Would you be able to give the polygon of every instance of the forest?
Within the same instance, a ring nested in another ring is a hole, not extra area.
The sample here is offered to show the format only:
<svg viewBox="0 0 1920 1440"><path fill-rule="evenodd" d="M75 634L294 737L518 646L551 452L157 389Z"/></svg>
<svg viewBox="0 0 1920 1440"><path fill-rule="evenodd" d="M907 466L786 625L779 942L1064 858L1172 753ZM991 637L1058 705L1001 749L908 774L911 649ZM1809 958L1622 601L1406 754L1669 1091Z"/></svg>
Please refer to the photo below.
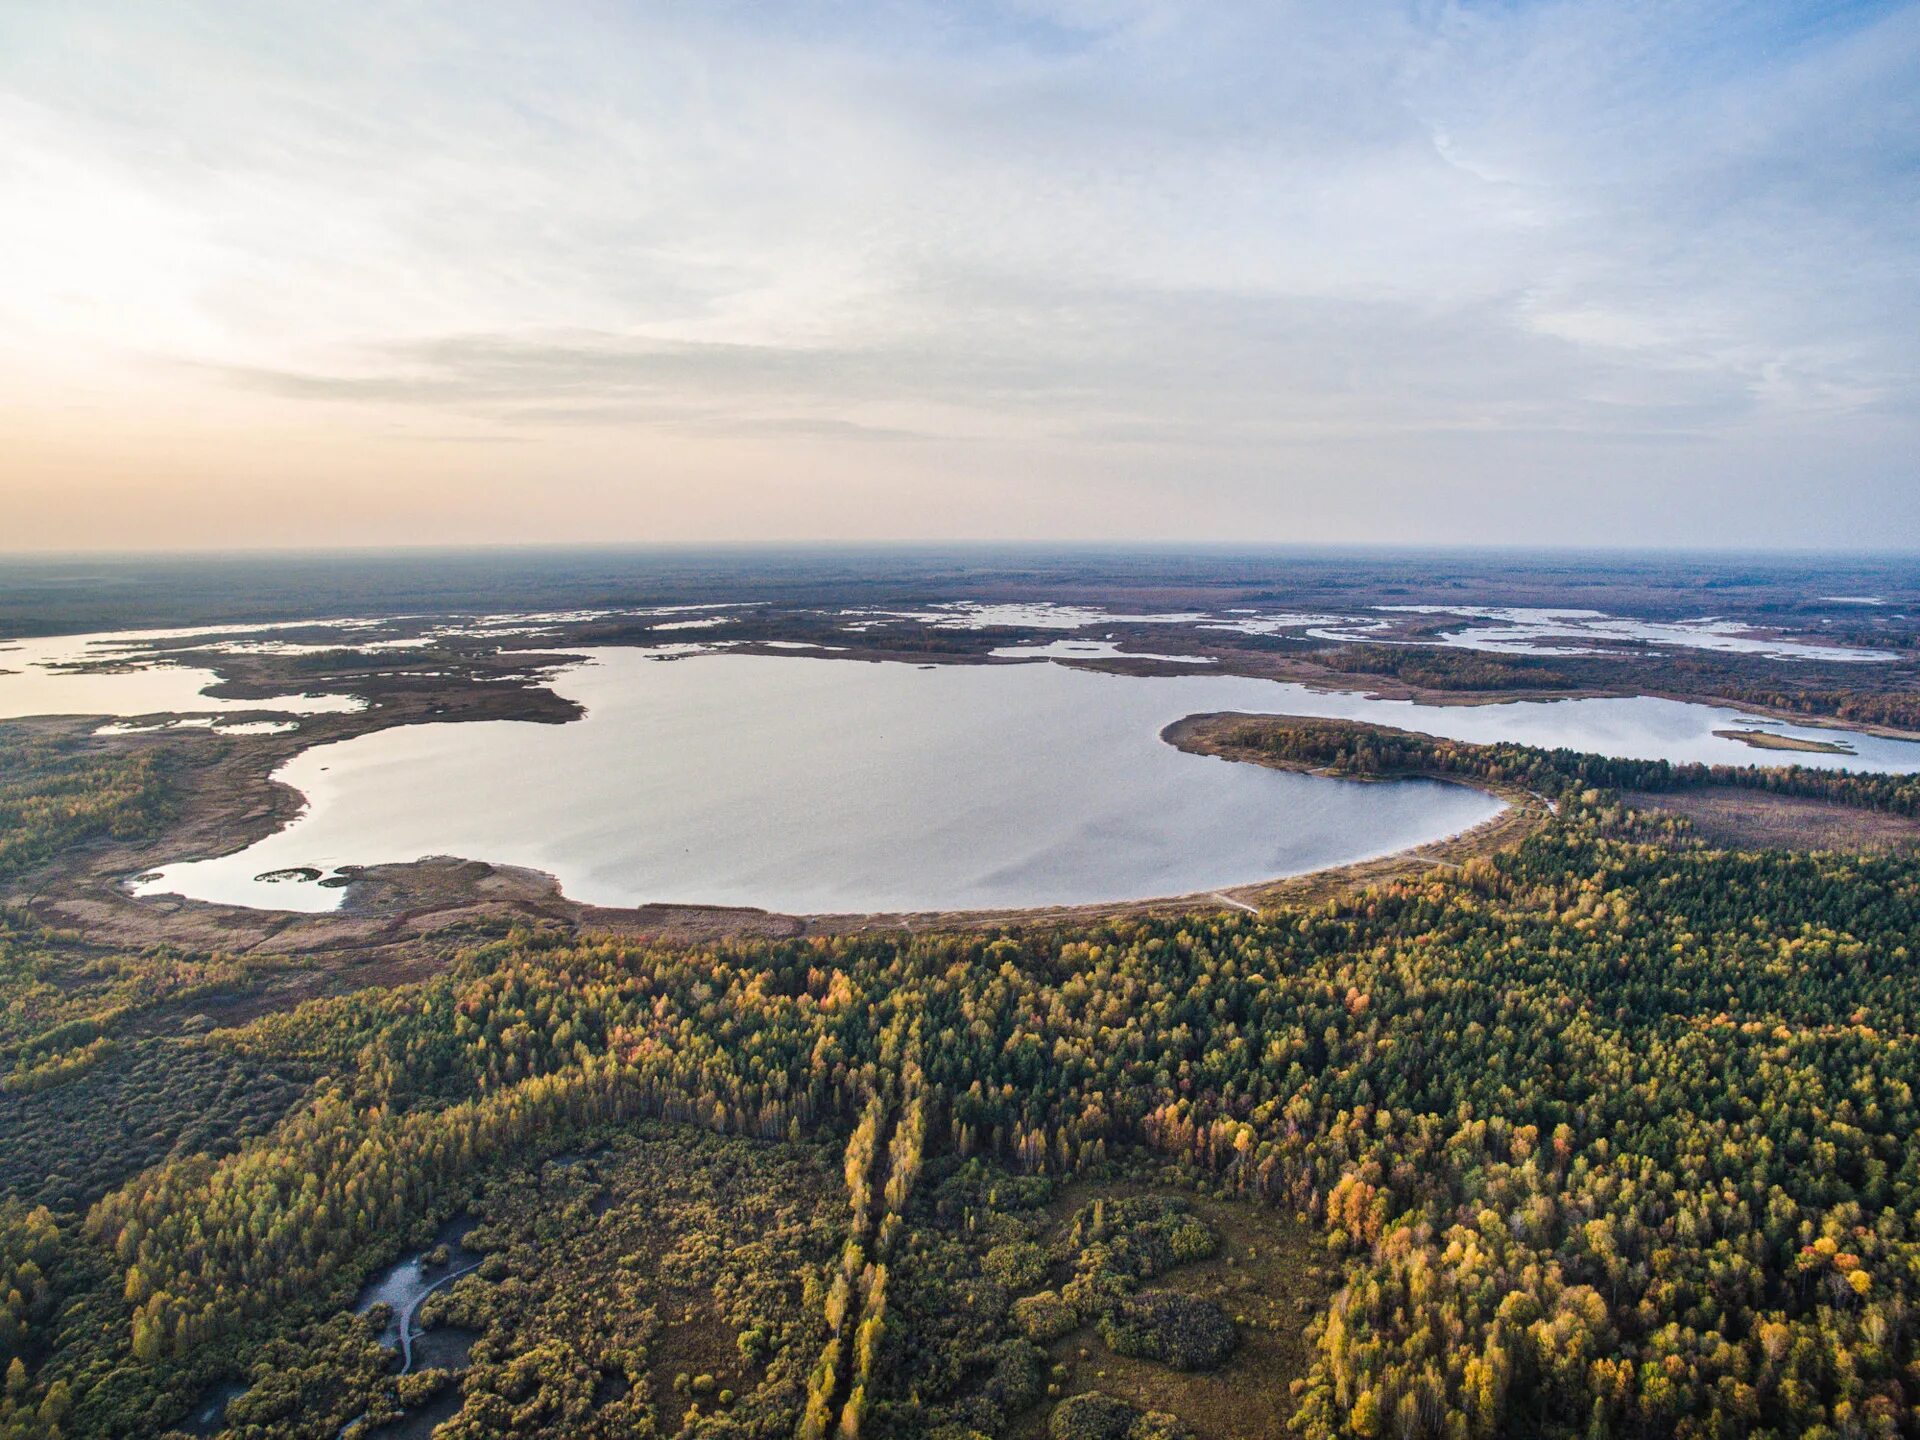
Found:
<svg viewBox="0 0 1920 1440"><path fill-rule="evenodd" d="M1912 782L1814 772L1670 768L1325 725L1263 724L1235 737L1280 759L1376 775L1417 771L1528 786L1557 803L1546 826L1502 854L1266 914L1149 915L997 933L835 935L675 946L533 926L448 936L441 970L421 982L328 995L224 1025L207 997L243 993L282 961L160 951L113 955L11 911L1 926L0 1437L164 1436L225 1385L223 1434L253 1440L437 1433L441 1436L1092 1437L1889 1436L1920 1433L1919 861L1895 855L1716 850L1619 795L1712 780L1913 813ZM463 1216L479 1261L424 1303L420 1322L464 1354L405 1372L379 1338L391 1314L354 1306L365 1282ZM12 796L22 846L42 855L165 803L153 778L63 755L57 787ZM1238 1398L1220 1411L1196 1408L1212 1382Z"/></svg>
<svg viewBox="0 0 1920 1440"><path fill-rule="evenodd" d="M21 873L58 855L63 849L103 835L126 838L152 831L171 812L168 788L151 754L109 755L68 738L43 735L18 724L0 726L0 878Z"/></svg>
<svg viewBox="0 0 1920 1440"><path fill-rule="evenodd" d="M1850 807L1908 816L1920 813L1920 776L1817 769L1796 765L1771 767L1714 765L1612 757L1505 743L1479 744L1441 739L1387 727L1339 720L1250 718L1235 723L1223 737L1228 745L1286 764L1352 776L1438 775L1527 789L1552 797L1589 789L1665 792L1712 786L1835 802Z"/></svg>

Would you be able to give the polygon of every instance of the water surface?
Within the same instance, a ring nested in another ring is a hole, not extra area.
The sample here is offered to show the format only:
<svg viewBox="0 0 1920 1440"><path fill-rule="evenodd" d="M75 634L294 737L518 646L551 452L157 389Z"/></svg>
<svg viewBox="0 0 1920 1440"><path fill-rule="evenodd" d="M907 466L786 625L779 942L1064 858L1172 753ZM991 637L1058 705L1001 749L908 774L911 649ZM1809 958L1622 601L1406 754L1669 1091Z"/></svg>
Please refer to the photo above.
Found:
<svg viewBox="0 0 1920 1440"><path fill-rule="evenodd" d="M257 876L447 855L527 866L556 875L572 898L619 907L655 901L756 906L795 913L1004 907L1084 902L1215 889L1385 853L1466 829L1498 812L1498 802L1475 790L1436 783L1376 786L1293 775L1181 753L1158 739L1161 728L1193 710L1274 700L1283 689L1260 680L1211 683L1101 675L1051 664L943 667L727 653L667 659L618 648L556 678L556 688L586 705L587 718L561 726L498 722L403 727L303 752L278 773L311 802L293 825L234 856L168 867L138 889L270 908L331 909L342 890Z"/></svg>
<svg viewBox="0 0 1920 1440"><path fill-rule="evenodd" d="M408 726L302 752L278 773L311 803L290 827L233 856L168 866L137 889L268 908L326 910L341 903L342 890L257 876L448 855L532 867L555 875L572 898L621 907L656 901L756 906L793 913L1019 907L1191 893L1338 865L1428 842L1489 819L1499 803L1470 788L1423 781L1368 785L1183 754L1158 738L1163 726L1192 712L1234 710L1362 719L1467 741L1509 740L1643 758L1747 764L1780 760L1712 732L1759 723L1738 711L1642 697L1436 707L1224 675L1116 676L1053 664L927 666L735 653L660 655L615 648L555 677L554 688L586 705L587 718L563 726L500 722ZM1920 745L1849 733L1857 755L1792 754L1798 764L1920 771ZM1769 723L1777 732L1829 739L1836 732Z"/></svg>
<svg viewBox="0 0 1920 1440"><path fill-rule="evenodd" d="M228 633L230 629L273 629L274 625L108 633L0 642L0 719L47 715L94 715L129 717L163 714L220 714L239 711L271 711L295 714L343 713L361 709L364 702L347 695L290 695L260 699L222 698L203 693L222 678L210 669L155 659L146 647L154 641Z"/></svg>
<svg viewBox="0 0 1920 1440"><path fill-rule="evenodd" d="M458 1216L440 1226L432 1245L397 1262L366 1282L352 1306L356 1315L365 1314L377 1304L387 1305L392 1313L379 1341L390 1349L403 1349L403 1326L411 1326L418 1305L431 1293L478 1265L482 1256L462 1243L477 1223L471 1216ZM407 1338L413 1352L415 1369L437 1362L420 1358L434 1332L414 1333L410 1328ZM447 1247L446 1261L430 1265L426 1257L440 1246Z"/></svg>

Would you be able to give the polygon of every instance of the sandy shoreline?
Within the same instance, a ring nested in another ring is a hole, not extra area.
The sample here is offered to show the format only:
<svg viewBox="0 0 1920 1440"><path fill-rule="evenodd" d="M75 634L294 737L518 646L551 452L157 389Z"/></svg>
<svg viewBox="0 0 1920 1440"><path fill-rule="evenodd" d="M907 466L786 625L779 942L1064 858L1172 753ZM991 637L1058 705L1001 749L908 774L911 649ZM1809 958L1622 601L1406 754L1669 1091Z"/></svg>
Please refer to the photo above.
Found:
<svg viewBox="0 0 1920 1440"><path fill-rule="evenodd" d="M235 853L289 823L305 807L305 797L273 776L302 749L397 725L461 719L564 721L549 692L487 687L478 707L454 715L442 700L324 717L282 736L215 737L202 732L159 731L92 739L91 743L118 748L166 747L180 814L160 835L139 843L96 842L7 887L0 899L24 905L42 919L104 946L139 947L162 944L223 952L355 956L355 962L417 951L426 936L457 927L520 922L672 941L894 931L1017 929L1086 923L1116 916L1256 909L1462 861L1510 842L1539 822L1538 805L1521 795L1500 794L1508 808L1468 831L1405 850L1322 870L1277 877L1214 891L1036 908L791 915L755 908L659 903L620 909L583 904L564 895L554 877L537 871L450 856L355 868L340 910L318 914L265 910L162 896L134 897L125 880L159 865ZM61 719L14 722L67 738L91 734L99 722ZM1197 715L1167 728L1161 737L1183 749L1212 754L1193 739ZM1225 758L1269 763L1259 756L1231 754Z"/></svg>
<svg viewBox="0 0 1920 1440"><path fill-rule="evenodd" d="M583 713L546 684L548 670L569 658L564 645L535 652L501 652L453 675L409 676L363 688L371 703L362 711L301 717L298 730L276 735L219 736L203 731L160 731L97 737L100 718L46 718L4 722L103 747L161 750L177 793L178 815L162 834L142 842L96 842L0 889L0 901L23 905L41 919L103 946L142 948L163 943L191 950L317 957L361 983L412 979L445 963L449 932L521 924L685 942L734 937L1054 927L1118 917L1315 902L1348 889L1458 864L1516 843L1544 823L1548 812L1538 798L1509 786L1476 785L1506 803L1498 815L1462 833L1369 860L1217 890L1078 905L1017 909L792 915L759 909L661 903L619 909L586 905L566 897L552 875L475 860L442 857L356 869L340 910L319 914L272 911L164 897L136 898L124 887L126 879L164 864L233 854L285 826L306 806L305 797L273 777L288 760L306 749L401 725L474 721L565 723ZM1597 689L1550 696L1535 692L1435 693L1377 678L1298 673L1306 667L1287 665L1252 678L1296 680L1311 687L1449 705L1484 705L1607 694ZM1160 738L1179 749L1238 762L1304 770L1224 739L1223 726L1239 717L1196 713L1165 727ZM1096 660L1086 668L1124 673L1165 673L1158 661ZM841 657L926 663L982 663L964 658L868 654ZM255 672L218 688L241 691L278 683ZM1757 714L1767 713L1707 697L1677 697ZM1808 725L1807 716L1772 717Z"/></svg>

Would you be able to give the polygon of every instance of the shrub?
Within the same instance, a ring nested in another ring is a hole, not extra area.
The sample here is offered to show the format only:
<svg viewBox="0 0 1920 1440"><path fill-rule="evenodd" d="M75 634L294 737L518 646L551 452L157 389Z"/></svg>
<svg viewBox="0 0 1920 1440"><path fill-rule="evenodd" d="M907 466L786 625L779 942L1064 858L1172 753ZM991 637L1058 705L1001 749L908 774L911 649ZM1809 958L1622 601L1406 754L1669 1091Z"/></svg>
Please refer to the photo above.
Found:
<svg viewBox="0 0 1920 1440"><path fill-rule="evenodd" d="M979 1395L1004 1414L1016 1414L1034 1404L1043 1393L1043 1354L1026 1340L1014 1339L994 1345L978 1358L992 1367L979 1389Z"/></svg>
<svg viewBox="0 0 1920 1440"><path fill-rule="evenodd" d="M1131 1288L1131 1283L1145 1280L1175 1266L1211 1256L1218 1250L1218 1235L1206 1221L1192 1213L1189 1202L1178 1196L1150 1194L1093 1202L1075 1214L1065 1245L1078 1276L1100 1293Z"/></svg>
<svg viewBox="0 0 1920 1440"><path fill-rule="evenodd" d="M1119 1355L1156 1361L1178 1370L1211 1370L1221 1364L1237 1343L1234 1324L1216 1304L1175 1292L1147 1292L1115 1302L1100 1322L1100 1333L1111 1350Z"/></svg>
<svg viewBox="0 0 1920 1440"><path fill-rule="evenodd" d="M1137 1418L1128 1434L1128 1440L1191 1440L1191 1433L1177 1417L1166 1412L1151 1411Z"/></svg>
<svg viewBox="0 0 1920 1440"><path fill-rule="evenodd" d="M1176 1264L1185 1264L1209 1258L1219 1249L1219 1237L1213 1228L1197 1217L1186 1216L1172 1226L1167 1237L1173 1259Z"/></svg>
<svg viewBox="0 0 1920 1440"><path fill-rule="evenodd" d="M1017 1241L993 1247L984 1256L984 1268L990 1278L1012 1292L1028 1291L1045 1282L1047 1269L1045 1254L1039 1246L1027 1241Z"/></svg>
<svg viewBox="0 0 1920 1440"><path fill-rule="evenodd" d="M412 1408L420 1405L431 1399L449 1384L453 1378L452 1372L445 1369L430 1368L403 1375L397 1378L395 1384L397 1399L402 1406Z"/></svg>
<svg viewBox="0 0 1920 1440"><path fill-rule="evenodd" d="M1082 1319L1077 1309L1056 1291L1045 1290L1015 1302L1011 1309L1015 1322L1028 1339L1040 1344L1050 1343L1078 1327Z"/></svg>
<svg viewBox="0 0 1920 1440"><path fill-rule="evenodd" d="M1089 1392L1064 1399L1054 1410L1048 1421L1049 1440L1127 1440L1137 1419L1143 1418L1135 1408L1123 1401L1100 1392Z"/></svg>

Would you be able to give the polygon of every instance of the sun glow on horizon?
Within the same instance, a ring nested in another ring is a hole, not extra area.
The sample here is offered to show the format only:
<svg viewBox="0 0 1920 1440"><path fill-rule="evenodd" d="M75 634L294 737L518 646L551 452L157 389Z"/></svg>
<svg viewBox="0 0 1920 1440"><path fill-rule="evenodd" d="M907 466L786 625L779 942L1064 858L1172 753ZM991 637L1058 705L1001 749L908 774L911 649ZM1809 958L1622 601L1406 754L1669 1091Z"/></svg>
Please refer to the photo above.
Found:
<svg viewBox="0 0 1920 1440"><path fill-rule="evenodd" d="M1810 24L1784 6L1469 7L1228 5L1174 18L1154 5L745 9L560 5L534 18L449 6L39 4L0 16L0 421L9 550L141 545L975 537L1884 545L1920 541L1920 164L1920 5L1869 5Z"/></svg>

